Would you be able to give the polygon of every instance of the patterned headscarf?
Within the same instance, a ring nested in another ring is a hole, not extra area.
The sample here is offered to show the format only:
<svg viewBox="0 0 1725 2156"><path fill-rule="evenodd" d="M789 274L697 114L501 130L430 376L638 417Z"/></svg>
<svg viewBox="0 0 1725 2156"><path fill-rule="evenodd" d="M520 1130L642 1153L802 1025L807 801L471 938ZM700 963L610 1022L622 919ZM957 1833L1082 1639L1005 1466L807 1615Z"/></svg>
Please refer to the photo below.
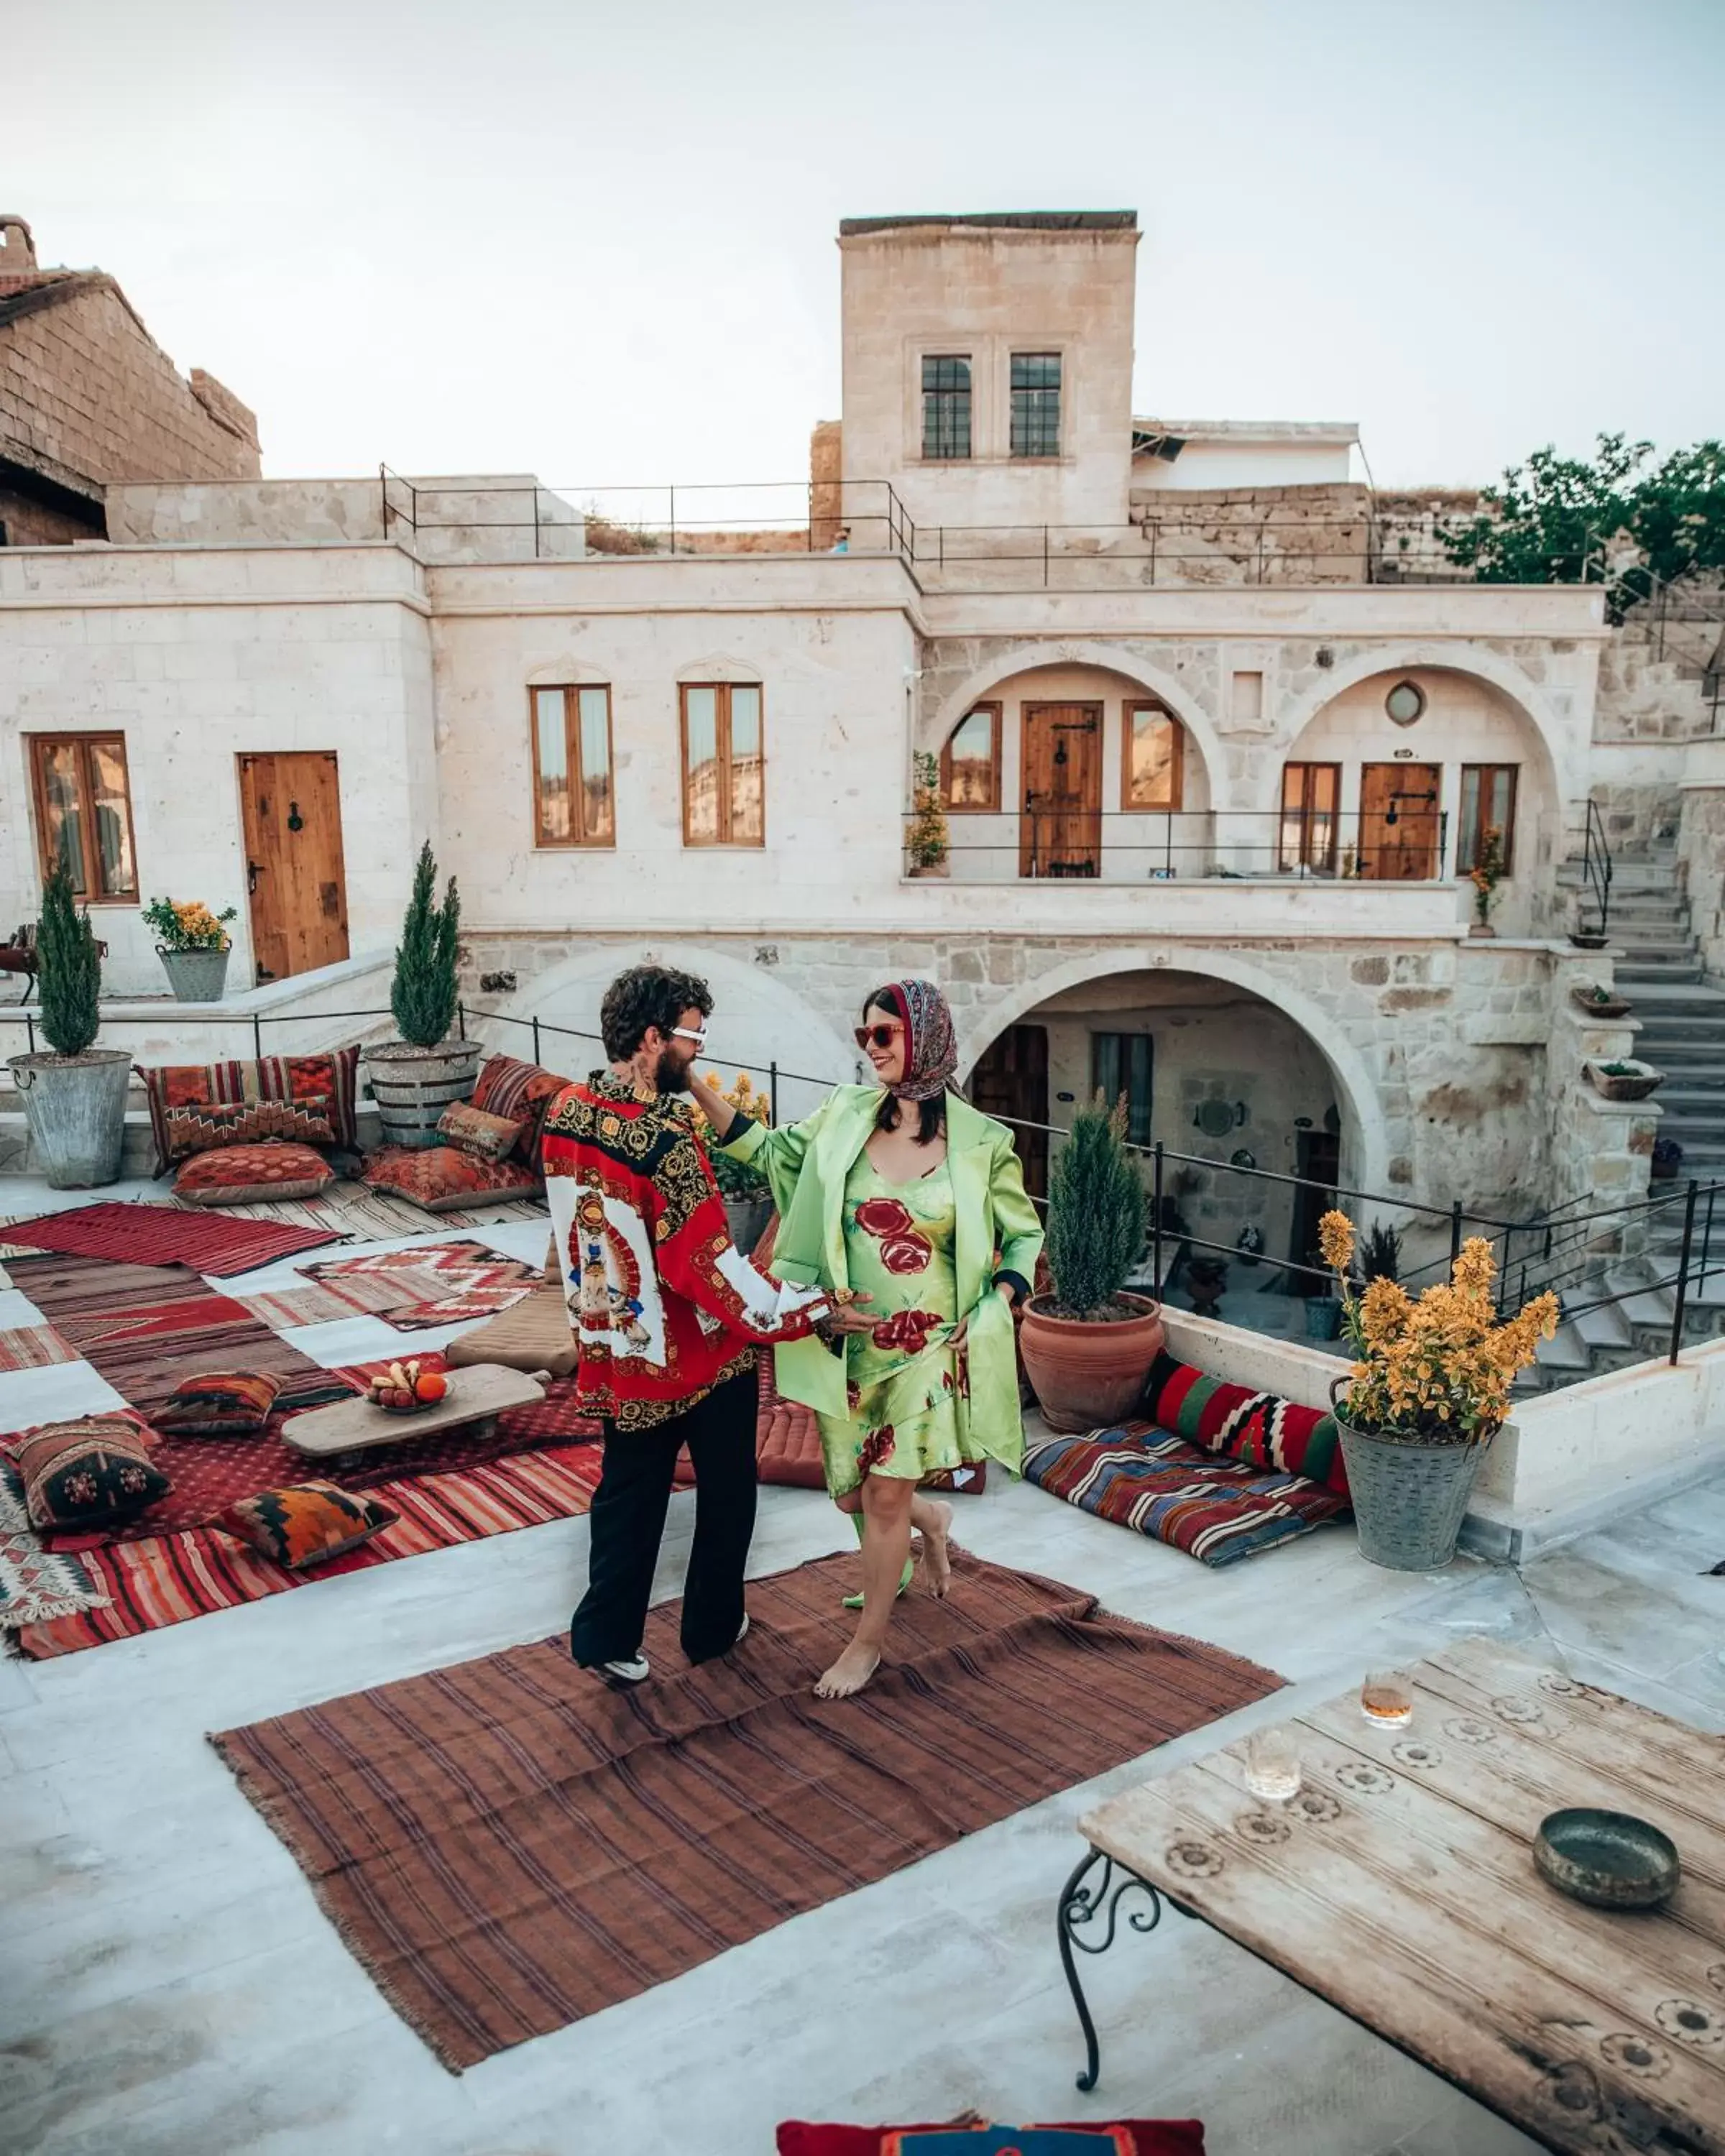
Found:
<svg viewBox="0 0 1725 2156"><path fill-rule="evenodd" d="M893 983L870 996L870 1003L893 1009L907 1029L904 1077L887 1089L898 1099L918 1102L932 1098L945 1090L957 1066L958 1053L951 1008L942 991L930 981L912 978Z"/></svg>

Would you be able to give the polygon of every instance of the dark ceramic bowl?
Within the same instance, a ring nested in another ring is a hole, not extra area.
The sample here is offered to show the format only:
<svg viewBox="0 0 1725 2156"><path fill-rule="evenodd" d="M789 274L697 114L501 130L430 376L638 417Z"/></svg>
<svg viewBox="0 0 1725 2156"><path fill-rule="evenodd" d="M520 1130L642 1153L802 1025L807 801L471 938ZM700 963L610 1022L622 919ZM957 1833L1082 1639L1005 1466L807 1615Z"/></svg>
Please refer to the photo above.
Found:
<svg viewBox="0 0 1725 2156"><path fill-rule="evenodd" d="M1573 1898L1598 1907L1623 1910L1654 1908L1667 1902L1678 1883L1681 1866L1677 1850L1666 1835L1649 1824L1629 1815L1591 1808L1555 1811L1542 1821L1533 1847L1535 1865L1546 1881Z"/></svg>

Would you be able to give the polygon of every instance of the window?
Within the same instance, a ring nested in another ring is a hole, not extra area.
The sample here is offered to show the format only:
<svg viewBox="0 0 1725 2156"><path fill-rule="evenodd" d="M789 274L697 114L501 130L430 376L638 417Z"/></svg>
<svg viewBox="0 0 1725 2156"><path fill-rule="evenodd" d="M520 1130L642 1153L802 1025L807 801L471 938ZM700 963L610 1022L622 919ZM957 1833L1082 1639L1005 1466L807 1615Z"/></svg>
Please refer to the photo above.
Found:
<svg viewBox="0 0 1725 2156"><path fill-rule="evenodd" d="M685 685L681 691L684 771L684 840L690 846L764 844L764 773L762 690L758 685Z"/></svg>
<svg viewBox="0 0 1725 2156"><path fill-rule="evenodd" d="M1055 458L1060 455L1061 359L1058 353L1014 353L1010 362L1010 454L1016 458Z"/></svg>
<svg viewBox="0 0 1725 2156"><path fill-rule="evenodd" d="M1123 710L1123 763L1122 803L1123 809L1178 811L1182 806L1183 767L1183 730L1178 721L1158 705L1128 703Z"/></svg>
<svg viewBox="0 0 1725 2156"><path fill-rule="evenodd" d="M923 415L922 457L928 459L968 459L972 454L972 405L971 362L968 356L926 356L921 363Z"/></svg>
<svg viewBox="0 0 1725 2156"><path fill-rule="evenodd" d="M1385 711L1392 722L1402 726L1410 726L1420 717L1427 705L1424 691L1413 680L1402 680L1393 686L1385 697Z"/></svg>
<svg viewBox="0 0 1725 2156"><path fill-rule="evenodd" d="M1152 1143L1153 1037L1141 1034L1100 1033L1092 1034L1092 1086L1111 1107L1124 1095L1127 1106L1127 1141L1137 1146Z"/></svg>
<svg viewBox="0 0 1725 2156"><path fill-rule="evenodd" d="M1464 765L1461 768L1461 808L1455 874L1465 876L1478 865L1484 831L1496 829L1501 838L1502 875L1512 873L1518 766L1510 765Z"/></svg>
<svg viewBox="0 0 1725 2156"><path fill-rule="evenodd" d="M535 846L611 846L615 841L609 689L604 686L538 687L531 690Z"/></svg>
<svg viewBox="0 0 1725 2156"><path fill-rule="evenodd" d="M1277 872L1291 873L1303 868L1332 875L1336 872L1340 780L1340 764L1293 762L1285 765Z"/></svg>
<svg viewBox="0 0 1725 2156"><path fill-rule="evenodd" d="M64 864L75 894L88 902L136 901L138 892L125 742L121 736L76 735L28 738L40 863L44 876L57 862Z"/></svg>
<svg viewBox="0 0 1725 2156"><path fill-rule="evenodd" d="M957 813L999 813L1001 804L1002 706L995 702L978 705L960 722L946 742L940 760L940 790L943 808Z"/></svg>

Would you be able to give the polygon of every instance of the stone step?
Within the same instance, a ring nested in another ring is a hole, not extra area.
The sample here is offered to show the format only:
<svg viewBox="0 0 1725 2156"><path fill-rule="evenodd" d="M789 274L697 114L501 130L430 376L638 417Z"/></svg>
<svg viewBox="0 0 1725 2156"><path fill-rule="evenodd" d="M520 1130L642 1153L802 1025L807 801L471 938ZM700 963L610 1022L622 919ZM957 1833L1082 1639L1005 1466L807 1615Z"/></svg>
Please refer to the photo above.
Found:
<svg viewBox="0 0 1725 2156"><path fill-rule="evenodd" d="M1698 1083L1694 1074L1686 1074L1683 1084L1668 1082L1657 1096L1668 1122L1692 1118L1725 1129L1725 1073L1720 1073L1712 1088Z"/></svg>
<svg viewBox="0 0 1725 2156"><path fill-rule="evenodd" d="M1669 1328L1676 1305L1670 1289L1647 1286L1648 1280L1657 1276L1641 1268L1615 1268L1606 1274L1604 1291L1620 1298L1616 1305L1626 1323L1634 1330Z"/></svg>
<svg viewBox="0 0 1725 2156"><path fill-rule="evenodd" d="M1585 1343L1590 1353L1597 1357L1599 1351L1633 1348L1631 1327L1616 1305L1608 1304L1583 1311L1578 1317L1567 1322L1570 1329Z"/></svg>
<svg viewBox="0 0 1725 2156"><path fill-rule="evenodd" d="M1551 1340L1538 1342L1535 1351L1537 1363L1543 1370L1592 1370L1592 1358L1589 1346L1574 1324L1560 1323Z"/></svg>
<svg viewBox="0 0 1725 2156"><path fill-rule="evenodd" d="M1704 981L1704 970L1699 957L1693 950L1665 952L1642 947L1624 949L1614 965L1615 983L1635 1001L1638 991L1656 993L1667 986L1687 984L1701 985Z"/></svg>

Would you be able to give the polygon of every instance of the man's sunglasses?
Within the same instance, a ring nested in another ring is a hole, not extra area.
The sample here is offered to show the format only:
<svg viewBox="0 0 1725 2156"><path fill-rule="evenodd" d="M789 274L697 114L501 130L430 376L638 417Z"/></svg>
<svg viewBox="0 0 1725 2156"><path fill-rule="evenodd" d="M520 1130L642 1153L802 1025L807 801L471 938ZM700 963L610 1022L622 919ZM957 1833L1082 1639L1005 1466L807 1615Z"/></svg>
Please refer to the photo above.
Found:
<svg viewBox="0 0 1725 2156"><path fill-rule="evenodd" d="M865 1050L871 1045L880 1051L889 1050L903 1030L901 1024L895 1023L880 1023L869 1026L858 1026L853 1030L858 1047Z"/></svg>
<svg viewBox="0 0 1725 2156"><path fill-rule="evenodd" d="M698 1050L703 1049L706 1044L706 1034L705 1029L696 1029L675 1027L670 1029L670 1037L683 1039L693 1042Z"/></svg>

